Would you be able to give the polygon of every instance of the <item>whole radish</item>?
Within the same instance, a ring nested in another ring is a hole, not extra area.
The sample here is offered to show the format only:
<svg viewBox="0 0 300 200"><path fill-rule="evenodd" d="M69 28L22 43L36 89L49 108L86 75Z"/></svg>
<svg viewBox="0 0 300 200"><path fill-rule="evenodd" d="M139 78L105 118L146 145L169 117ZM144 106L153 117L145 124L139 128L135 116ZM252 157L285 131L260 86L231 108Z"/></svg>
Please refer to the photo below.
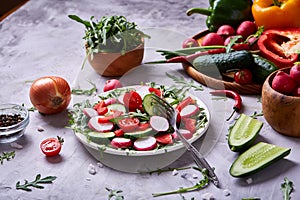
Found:
<svg viewBox="0 0 300 200"><path fill-rule="evenodd" d="M202 46L207 46L218 45L222 45L224 44L224 40L221 36L216 33L208 33L203 39L201 43Z"/></svg>
<svg viewBox="0 0 300 200"><path fill-rule="evenodd" d="M183 48L198 47L199 45L198 41L192 38L188 38L185 40L184 41L182 45Z"/></svg>
<svg viewBox="0 0 300 200"><path fill-rule="evenodd" d="M257 31L257 28L255 23L251 21L245 21L241 23L237 29L236 32L237 35L242 35L245 40L248 36L249 36L253 34Z"/></svg>
<svg viewBox="0 0 300 200"><path fill-rule="evenodd" d="M105 83L103 90L105 92L118 88L122 87L122 85L120 81L116 79L109 79L111 80L107 80Z"/></svg>
<svg viewBox="0 0 300 200"><path fill-rule="evenodd" d="M258 38L256 37L251 37L248 39L248 43L250 47L250 50L254 51L259 50L259 48L257 42Z"/></svg>
<svg viewBox="0 0 300 200"><path fill-rule="evenodd" d="M298 85L299 87L300 85L300 64L296 64L292 66L290 70L290 75Z"/></svg>
<svg viewBox="0 0 300 200"><path fill-rule="evenodd" d="M278 71L275 76L272 82L272 88L278 92L282 93L283 94L289 95L293 93L293 92L296 88L296 84L293 78L288 74L282 71Z"/></svg>
<svg viewBox="0 0 300 200"><path fill-rule="evenodd" d="M223 37L227 37L235 34L235 30L232 26L228 25L223 25L219 27L217 31L217 34L223 36Z"/></svg>

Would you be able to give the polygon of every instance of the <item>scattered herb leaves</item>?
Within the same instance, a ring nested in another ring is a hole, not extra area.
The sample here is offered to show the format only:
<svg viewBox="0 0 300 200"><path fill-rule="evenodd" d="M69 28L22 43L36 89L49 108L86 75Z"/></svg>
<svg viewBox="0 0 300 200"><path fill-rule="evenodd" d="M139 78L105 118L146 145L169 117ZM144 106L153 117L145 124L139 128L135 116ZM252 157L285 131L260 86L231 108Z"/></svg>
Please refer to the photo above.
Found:
<svg viewBox="0 0 300 200"><path fill-rule="evenodd" d="M253 119L257 119L257 117L262 116L263 116L263 113L262 112L258 113L255 111L254 112L250 117L255 118Z"/></svg>
<svg viewBox="0 0 300 200"><path fill-rule="evenodd" d="M90 81L87 81L93 86L92 88L88 90L76 89L72 89L72 94L77 95L85 95L89 96L98 91L97 90L97 89L95 84Z"/></svg>
<svg viewBox="0 0 300 200"><path fill-rule="evenodd" d="M291 181L286 177L285 176L284 181L281 185L281 191L283 192L284 200L290 200L291 198L291 196L290 196L294 189L293 188L293 182Z"/></svg>
<svg viewBox="0 0 300 200"><path fill-rule="evenodd" d="M4 160L7 160L8 161L14 158L15 156L15 151L10 151L12 152L2 152L2 155L0 157L0 162L2 166Z"/></svg>
<svg viewBox="0 0 300 200"><path fill-rule="evenodd" d="M172 79L176 84L181 85L183 91L184 90L188 90L192 88L196 90L194 91L203 91L203 89L202 85L196 85L193 80L190 80L189 82L185 79L183 78L185 77L177 77L172 75L168 73L166 73L166 76Z"/></svg>
<svg viewBox="0 0 300 200"><path fill-rule="evenodd" d="M106 187L106 190L109 192L108 196L108 200L109 200L113 198L115 199L113 200L123 200L124 198L124 196L119 193L121 193L124 191L120 190L116 190L110 189Z"/></svg>
<svg viewBox="0 0 300 200"><path fill-rule="evenodd" d="M202 189L209 185L209 181L208 174L208 170L204 168L202 169L198 169L200 168L193 167L193 169L195 169L201 172L203 177L203 179L199 180L200 181L193 186L191 187L181 187L177 190L167 192L157 193L153 193L152 196L155 197L163 196L167 195L176 194L180 194L188 192L197 191Z"/></svg>
<svg viewBox="0 0 300 200"><path fill-rule="evenodd" d="M178 171L183 170L189 169L192 167L183 167L181 168L174 168L160 169L152 171L149 172L150 175L153 175L151 174L157 173L159 176L161 173L168 172L176 170Z"/></svg>
<svg viewBox="0 0 300 200"><path fill-rule="evenodd" d="M24 179L25 183L21 185L19 180L16 184L16 189L18 189L19 191L19 189L27 191L32 191L32 189L28 187L34 187L39 189L43 189L45 187L39 184L48 184L53 182L56 178L56 176L48 176L44 178L43 177L42 179L40 174L36 175L36 176L36 177L34 181L30 182L26 180L25 181Z"/></svg>

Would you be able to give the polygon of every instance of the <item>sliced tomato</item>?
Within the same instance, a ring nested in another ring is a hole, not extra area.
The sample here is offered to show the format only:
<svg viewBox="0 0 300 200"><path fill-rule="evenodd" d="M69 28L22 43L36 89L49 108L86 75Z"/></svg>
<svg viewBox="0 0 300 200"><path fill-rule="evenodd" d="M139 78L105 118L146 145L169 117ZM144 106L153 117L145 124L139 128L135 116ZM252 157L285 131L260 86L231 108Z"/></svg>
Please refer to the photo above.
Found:
<svg viewBox="0 0 300 200"><path fill-rule="evenodd" d="M140 123L138 127L138 131L143 131L150 127L150 124L148 123Z"/></svg>
<svg viewBox="0 0 300 200"><path fill-rule="evenodd" d="M62 145L60 141L56 138L48 138L44 140L43 140L40 145L40 147L43 153L47 156L55 156L59 154L61 150Z"/></svg>
<svg viewBox="0 0 300 200"><path fill-rule="evenodd" d="M118 129L114 131L116 137L122 137L124 135L124 131L122 129Z"/></svg>
<svg viewBox="0 0 300 200"><path fill-rule="evenodd" d="M164 145L172 144L173 140L172 139L172 135L169 133L165 133L167 134L160 134L155 136L157 142Z"/></svg>
<svg viewBox="0 0 300 200"><path fill-rule="evenodd" d="M124 105L129 108L129 111L136 111L137 109L141 110L142 108L142 101L143 101L140 95L135 91L129 91L125 93L123 99Z"/></svg>
<svg viewBox="0 0 300 200"><path fill-rule="evenodd" d="M151 87L147 90L151 93L153 93L160 97L162 96L162 91L160 89Z"/></svg>
<svg viewBox="0 0 300 200"><path fill-rule="evenodd" d="M99 115L103 115L107 113L108 111L107 105L106 104L104 100L101 101L94 106L94 108L98 113Z"/></svg>
<svg viewBox="0 0 300 200"><path fill-rule="evenodd" d="M101 117L98 118L98 122L101 123L106 123L115 118L121 117L120 116L124 113L120 111L114 111L113 114Z"/></svg>
<svg viewBox="0 0 300 200"><path fill-rule="evenodd" d="M125 132L132 132L138 130L139 126L139 122L140 123L138 118L124 118L118 121L118 123L119 127Z"/></svg>
<svg viewBox="0 0 300 200"><path fill-rule="evenodd" d="M196 119L190 118L183 118L183 121L185 129L189 130L191 133L195 133L196 131Z"/></svg>
<svg viewBox="0 0 300 200"><path fill-rule="evenodd" d="M176 107L176 108L179 112L185 107L188 105L193 104L195 104L195 100L193 99L189 96L190 97L188 97L179 103Z"/></svg>

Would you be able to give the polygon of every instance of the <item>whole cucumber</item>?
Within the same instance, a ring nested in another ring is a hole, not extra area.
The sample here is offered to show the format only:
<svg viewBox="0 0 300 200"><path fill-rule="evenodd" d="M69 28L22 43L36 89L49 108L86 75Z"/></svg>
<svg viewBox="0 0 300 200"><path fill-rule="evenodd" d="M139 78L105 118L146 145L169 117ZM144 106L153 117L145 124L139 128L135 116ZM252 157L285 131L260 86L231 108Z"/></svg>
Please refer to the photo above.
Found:
<svg viewBox="0 0 300 200"><path fill-rule="evenodd" d="M254 59L251 53L247 51L243 50L241 51L235 51L227 53L213 54L203 55L196 58L193 62L193 67L199 72L212 77L221 78L221 74L224 73L229 70L245 68L251 69L255 64Z"/></svg>
<svg viewBox="0 0 300 200"><path fill-rule="evenodd" d="M261 57L261 56L253 54L255 64L251 69L251 70L253 74L253 81L257 83L263 83L268 76L273 72L277 70L278 68L274 63L266 59Z"/></svg>

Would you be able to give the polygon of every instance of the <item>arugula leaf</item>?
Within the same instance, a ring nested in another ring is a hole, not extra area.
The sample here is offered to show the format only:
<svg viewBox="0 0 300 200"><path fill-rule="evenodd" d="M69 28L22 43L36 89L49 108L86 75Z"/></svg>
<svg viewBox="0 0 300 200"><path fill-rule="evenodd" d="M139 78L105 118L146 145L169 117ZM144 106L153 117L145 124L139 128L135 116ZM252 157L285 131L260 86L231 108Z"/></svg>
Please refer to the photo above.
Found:
<svg viewBox="0 0 300 200"><path fill-rule="evenodd" d="M7 160L8 161L14 158L15 156L15 151L10 151L12 152L2 152L2 156L0 156L0 162L2 166L4 160Z"/></svg>
<svg viewBox="0 0 300 200"><path fill-rule="evenodd" d="M19 180L16 184L16 189L18 189L19 191L19 189L27 191L32 191L32 189L28 187L34 187L39 189L43 189L45 187L39 184L48 184L53 182L56 178L56 176L48 176L44 178L43 177L42 179L40 174L37 174L35 180L31 182L30 182L26 180L24 180L24 184L20 184L20 182Z"/></svg>
<svg viewBox="0 0 300 200"><path fill-rule="evenodd" d="M208 174L208 170L204 168L202 169L198 169L200 168L193 167L193 169L195 169L201 172L203 176L203 179L202 179L197 183L193 186L191 187L185 187L187 188L181 187L177 190L167 192L157 193L153 193L152 196L155 197L163 196L167 195L176 194L180 194L188 192L200 190L208 186L209 182Z"/></svg>
<svg viewBox="0 0 300 200"><path fill-rule="evenodd" d="M291 181L286 177L284 179L284 183L281 184L281 191L282 191L284 196L284 200L290 200L291 198L291 196L290 196L293 191L293 182Z"/></svg>
<svg viewBox="0 0 300 200"><path fill-rule="evenodd" d="M123 192L122 190L116 190L110 189L106 187L106 189L109 193L108 196L108 200L112 199L113 197L114 199L115 200L123 200L124 198L125 197L119 194Z"/></svg>
<svg viewBox="0 0 300 200"><path fill-rule="evenodd" d="M97 89L95 84L90 81L87 81L93 86L92 88L88 90L76 89L72 89L72 94L79 95L85 95L89 96L98 91L97 90Z"/></svg>

